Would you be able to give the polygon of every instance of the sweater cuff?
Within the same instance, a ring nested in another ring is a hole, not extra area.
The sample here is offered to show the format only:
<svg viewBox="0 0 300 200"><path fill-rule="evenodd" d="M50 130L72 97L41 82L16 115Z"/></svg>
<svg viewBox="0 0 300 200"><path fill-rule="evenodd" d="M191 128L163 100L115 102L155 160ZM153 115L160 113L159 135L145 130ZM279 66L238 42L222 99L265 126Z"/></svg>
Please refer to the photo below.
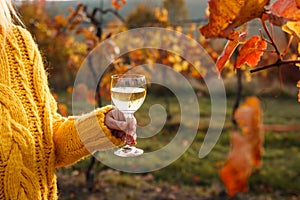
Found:
<svg viewBox="0 0 300 200"><path fill-rule="evenodd" d="M119 146L124 144L124 143L120 138L116 138L112 133L112 130L108 128L105 124L105 118L106 114L114 108L112 105L110 105L97 109L96 110L96 115L101 128L106 137L116 146Z"/></svg>
<svg viewBox="0 0 300 200"><path fill-rule="evenodd" d="M83 144L90 152L92 152L96 150L103 150L111 148L122 145L123 143L122 139L117 138L112 134L112 130L107 127L104 122L105 122L105 116L109 111L113 109L113 106L104 106L106 107L99 108L97 109L93 112L85 116L80 117L76 121L76 125L78 132Z"/></svg>

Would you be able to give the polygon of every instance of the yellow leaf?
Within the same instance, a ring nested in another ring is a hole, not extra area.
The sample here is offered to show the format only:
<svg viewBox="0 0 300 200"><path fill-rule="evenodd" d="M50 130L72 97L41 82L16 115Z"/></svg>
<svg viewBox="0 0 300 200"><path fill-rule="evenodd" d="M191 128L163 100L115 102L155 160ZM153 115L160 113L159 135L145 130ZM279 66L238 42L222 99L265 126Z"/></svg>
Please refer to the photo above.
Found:
<svg viewBox="0 0 300 200"><path fill-rule="evenodd" d="M175 63L173 66L173 69L178 72L181 72L182 71L182 67L179 63Z"/></svg>
<svg viewBox="0 0 300 200"><path fill-rule="evenodd" d="M181 61L181 57L177 55L169 55L168 57L168 61L172 63L177 63Z"/></svg>
<svg viewBox="0 0 300 200"><path fill-rule="evenodd" d="M168 57L168 61L172 63L175 63L175 59L174 56L170 55Z"/></svg>
<svg viewBox="0 0 300 200"><path fill-rule="evenodd" d="M282 30L289 34L293 35L299 38L300 38L300 21L289 21L284 25L282 26Z"/></svg>
<svg viewBox="0 0 300 200"><path fill-rule="evenodd" d="M189 63L187 61L183 61L182 64L182 68L184 71L188 69L188 67Z"/></svg>

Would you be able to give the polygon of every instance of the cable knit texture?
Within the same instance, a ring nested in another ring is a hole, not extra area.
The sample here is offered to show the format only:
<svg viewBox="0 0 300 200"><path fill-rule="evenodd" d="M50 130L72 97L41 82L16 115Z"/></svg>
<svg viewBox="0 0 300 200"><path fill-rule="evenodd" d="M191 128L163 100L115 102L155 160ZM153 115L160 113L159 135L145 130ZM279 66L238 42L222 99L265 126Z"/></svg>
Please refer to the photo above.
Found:
<svg viewBox="0 0 300 200"><path fill-rule="evenodd" d="M76 162L85 156L89 155L91 151L105 149L121 144L120 140L113 137L110 131L104 124L105 113L113 108L110 106L98 109L93 112L83 116L64 118L57 113L57 108L56 103L51 94L48 87L47 79L39 51L29 32L20 27L16 26L6 36L5 43L1 46L0 55L0 166L0 199L19 200L49 200L58 199L55 172L55 168L70 165ZM0 41L3 41L3 37L0 31Z"/></svg>

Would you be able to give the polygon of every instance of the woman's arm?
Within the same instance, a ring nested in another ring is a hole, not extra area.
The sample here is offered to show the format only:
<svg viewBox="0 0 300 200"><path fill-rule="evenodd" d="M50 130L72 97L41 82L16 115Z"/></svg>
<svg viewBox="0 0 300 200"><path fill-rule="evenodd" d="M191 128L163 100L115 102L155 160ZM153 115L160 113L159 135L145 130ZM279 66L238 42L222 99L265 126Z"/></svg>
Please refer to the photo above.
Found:
<svg viewBox="0 0 300 200"><path fill-rule="evenodd" d="M87 155L96 150L102 150L111 148L122 144L123 142L119 139L113 136L110 129L104 124L105 116L112 108L111 106L105 106L107 107L100 108L88 114L78 117L73 117L63 118L56 113L54 113L53 124L53 139L56 151L56 165L57 167L69 165L77 161L83 157Z"/></svg>
<svg viewBox="0 0 300 200"><path fill-rule="evenodd" d="M34 65L34 73L37 73L38 79L38 84L36 84L36 89L39 97L40 105L42 106L44 118L48 118L49 123L44 124L43 131L47 138L51 137L52 138L55 150L55 166L60 167L70 165L76 162L80 159L88 155L95 150L101 150L110 148L123 144L122 140L113 136L111 130L104 124L105 116L112 108L112 106L107 106L96 110L86 115L75 117L62 117L57 111L57 103L51 93L49 88L46 74L40 53L37 46L28 31L22 28L18 27L26 44L30 62Z"/></svg>

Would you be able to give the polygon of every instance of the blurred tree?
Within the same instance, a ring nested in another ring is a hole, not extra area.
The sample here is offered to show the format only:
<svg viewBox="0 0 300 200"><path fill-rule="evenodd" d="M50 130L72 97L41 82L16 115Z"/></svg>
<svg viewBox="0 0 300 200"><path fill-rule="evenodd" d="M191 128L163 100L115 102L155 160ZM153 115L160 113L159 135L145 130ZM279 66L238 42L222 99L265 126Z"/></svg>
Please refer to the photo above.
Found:
<svg viewBox="0 0 300 200"><path fill-rule="evenodd" d="M140 4L127 16L126 21L126 26L130 29L142 27L157 26L160 22L157 18L153 9L149 8L150 7L144 4Z"/></svg>
<svg viewBox="0 0 300 200"><path fill-rule="evenodd" d="M163 0L163 6L168 12L169 21L173 24L174 23L181 20L188 19L189 15L188 10L185 3L185 0Z"/></svg>
<svg viewBox="0 0 300 200"><path fill-rule="evenodd" d="M68 23L63 16L58 15L53 18L49 17L48 11L44 3L40 2L27 2L23 1L18 8L18 9L25 25L36 40L44 58L46 70L49 72L49 83L54 90L58 91L65 90L74 83L74 79L79 66L86 54L86 47L85 43L78 41L75 42L76 39L71 31L63 31L63 27Z"/></svg>

